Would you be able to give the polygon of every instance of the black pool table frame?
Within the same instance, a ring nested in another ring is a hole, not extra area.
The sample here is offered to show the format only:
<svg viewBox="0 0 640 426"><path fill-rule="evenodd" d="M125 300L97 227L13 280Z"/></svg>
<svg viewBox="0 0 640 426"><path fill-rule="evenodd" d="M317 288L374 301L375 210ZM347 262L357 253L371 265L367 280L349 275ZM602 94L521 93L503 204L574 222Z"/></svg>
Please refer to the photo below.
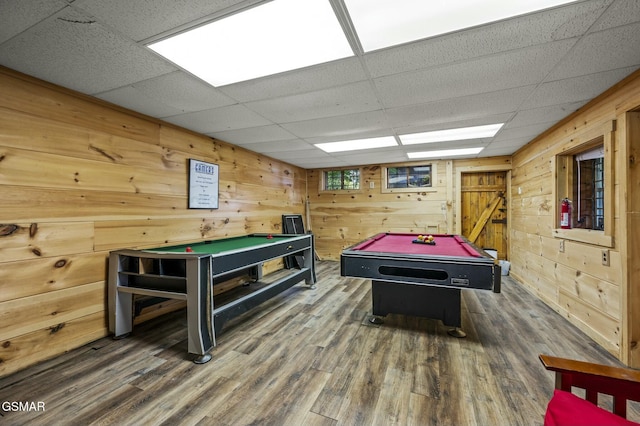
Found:
<svg viewBox="0 0 640 426"><path fill-rule="evenodd" d="M109 304L109 330L118 338L127 336L133 329L133 295L141 295L172 299L185 300L187 306L188 352L195 355L194 363L205 363L211 359L210 350L216 346L216 337L226 322L257 306L303 280L313 289L316 283L313 234L297 235L278 235L292 238L270 244L226 251L216 254L164 252L148 250L119 250L111 252L109 258L108 296ZM303 259L297 269L290 269L287 275L223 305L217 307L213 294L213 286L247 270L255 281L262 279L262 263L294 254Z"/></svg>
<svg viewBox="0 0 640 426"><path fill-rule="evenodd" d="M441 320L447 326L453 327L448 333L457 337L464 337L465 333L461 329L461 289L478 289L491 290L497 293L501 292L501 269L497 261L483 250L478 248L463 237L460 237L480 253L482 257L472 257L429 255L420 255L359 250L354 248L360 246L364 241L344 250L341 255L341 276L368 278L372 280L372 317L370 321L375 324L383 324L383 317L389 314L400 314Z"/></svg>

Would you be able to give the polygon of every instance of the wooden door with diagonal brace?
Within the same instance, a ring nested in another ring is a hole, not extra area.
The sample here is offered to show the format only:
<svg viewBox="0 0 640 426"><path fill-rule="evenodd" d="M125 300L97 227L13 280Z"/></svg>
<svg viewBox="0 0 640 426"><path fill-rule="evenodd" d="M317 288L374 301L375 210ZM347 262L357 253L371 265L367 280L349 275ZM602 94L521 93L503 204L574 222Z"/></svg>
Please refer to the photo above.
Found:
<svg viewBox="0 0 640 426"><path fill-rule="evenodd" d="M461 192L462 234L469 239L480 248L490 248L497 251L499 259L508 259L507 216L507 172L503 171L484 172L462 173L461 178Z"/></svg>

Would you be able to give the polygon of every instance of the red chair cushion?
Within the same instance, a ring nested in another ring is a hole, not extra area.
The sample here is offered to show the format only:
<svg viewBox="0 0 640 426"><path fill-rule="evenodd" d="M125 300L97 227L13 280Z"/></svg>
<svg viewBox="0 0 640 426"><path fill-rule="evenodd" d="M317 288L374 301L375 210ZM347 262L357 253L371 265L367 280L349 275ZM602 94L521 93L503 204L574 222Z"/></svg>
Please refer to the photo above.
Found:
<svg viewBox="0 0 640 426"><path fill-rule="evenodd" d="M638 425L638 423L632 422L599 407L569 392L556 389L553 396L548 405L544 421L545 426L618 426Z"/></svg>

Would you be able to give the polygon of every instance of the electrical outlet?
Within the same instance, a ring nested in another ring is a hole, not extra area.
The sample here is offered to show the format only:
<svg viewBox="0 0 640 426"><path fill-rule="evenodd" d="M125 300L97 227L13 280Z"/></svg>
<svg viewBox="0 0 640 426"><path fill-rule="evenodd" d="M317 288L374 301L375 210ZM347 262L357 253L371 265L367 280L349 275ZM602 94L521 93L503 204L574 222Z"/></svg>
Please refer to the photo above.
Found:
<svg viewBox="0 0 640 426"><path fill-rule="evenodd" d="M609 251L608 249L604 249L603 251L602 249L602 265L607 266L611 265L610 264Z"/></svg>
<svg viewBox="0 0 640 426"><path fill-rule="evenodd" d="M559 252L563 253L565 250L565 242L564 240L560 240L559 247Z"/></svg>

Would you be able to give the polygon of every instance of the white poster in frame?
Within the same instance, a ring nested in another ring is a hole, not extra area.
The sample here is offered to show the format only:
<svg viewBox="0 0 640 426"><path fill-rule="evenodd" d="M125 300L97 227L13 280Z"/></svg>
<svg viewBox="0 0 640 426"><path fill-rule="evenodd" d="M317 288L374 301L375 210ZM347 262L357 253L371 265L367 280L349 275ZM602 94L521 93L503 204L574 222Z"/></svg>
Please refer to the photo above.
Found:
<svg viewBox="0 0 640 426"><path fill-rule="evenodd" d="M218 192L219 184L219 166L216 164L209 163L193 159L189 159L189 208L194 209L217 209L219 200Z"/></svg>

